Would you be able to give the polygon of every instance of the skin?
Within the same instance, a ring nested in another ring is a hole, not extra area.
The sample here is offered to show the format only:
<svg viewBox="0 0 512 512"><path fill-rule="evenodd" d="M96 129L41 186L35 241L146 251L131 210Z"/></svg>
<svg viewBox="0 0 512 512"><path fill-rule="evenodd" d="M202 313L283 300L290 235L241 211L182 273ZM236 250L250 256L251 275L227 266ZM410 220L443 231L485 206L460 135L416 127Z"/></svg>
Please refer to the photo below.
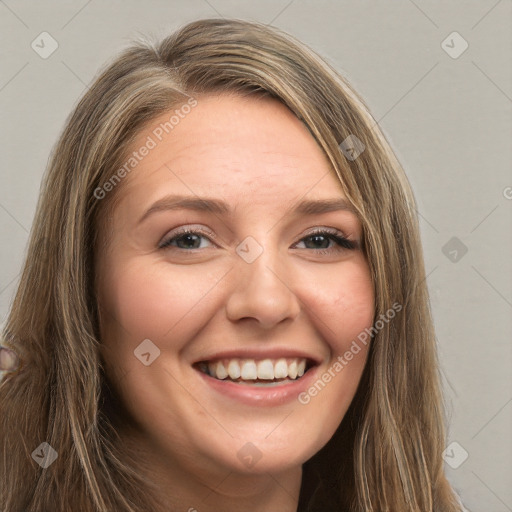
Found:
<svg viewBox="0 0 512 512"><path fill-rule="evenodd" d="M17 354L13 351L4 347L0 347L0 371L10 372L14 371L18 368L19 364L19 360Z"/></svg>
<svg viewBox="0 0 512 512"><path fill-rule="evenodd" d="M119 433L136 449L147 475L157 483L161 499L178 510L219 511L297 511L303 464L328 442L339 425L355 393L366 361L368 347L364 347L336 377L305 406L296 400L272 407L256 407L238 403L210 389L191 364L214 350L287 347L304 350L320 359L320 376L349 348L359 333L373 324L374 293L367 261L362 250L340 248L326 236L323 252L307 238L314 228L335 228L351 241L361 241L363 227L353 211L344 210L312 215L291 213L296 203L304 199L344 198L342 187L321 150L304 125L277 100L223 94L198 97L198 105L176 125L119 185L119 201L111 219L107 251L97 252L98 292L104 358L108 376L118 393L129 418ZM155 212L139 224L139 219L154 202L168 194L211 197L225 201L231 210L226 214L181 209ZM190 249L190 244L159 249L159 243L173 237L179 226L192 226L205 232L198 249ZM147 338L160 349L160 356L147 367L134 356L134 349ZM261 255L250 264L240 257L235 248L249 235L264 249ZM262 456L250 469L236 455L247 442L253 442ZM130 151L140 148L156 126L170 118L166 113L142 130Z"/></svg>

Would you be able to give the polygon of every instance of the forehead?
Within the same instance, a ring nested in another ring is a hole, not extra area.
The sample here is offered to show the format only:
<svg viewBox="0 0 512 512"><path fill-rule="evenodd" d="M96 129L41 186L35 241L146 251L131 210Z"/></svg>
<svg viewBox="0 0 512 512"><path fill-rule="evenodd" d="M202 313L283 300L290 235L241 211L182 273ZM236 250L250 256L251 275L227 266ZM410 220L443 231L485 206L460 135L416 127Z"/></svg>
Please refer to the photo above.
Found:
<svg viewBox="0 0 512 512"><path fill-rule="evenodd" d="M179 103L170 111L155 118L142 129L128 150L128 156L146 146L150 148L122 183L121 200L125 197L129 202L138 202L141 198L155 199L164 187L171 187L173 193L203 194L214 195L233 201L249 194L251 203L297 199L310 192L316 195L342 195L342 188L324 153L301 121L287 108L276 99L223 94L212 96L200 96L194 108L180 109Z"/></svg>

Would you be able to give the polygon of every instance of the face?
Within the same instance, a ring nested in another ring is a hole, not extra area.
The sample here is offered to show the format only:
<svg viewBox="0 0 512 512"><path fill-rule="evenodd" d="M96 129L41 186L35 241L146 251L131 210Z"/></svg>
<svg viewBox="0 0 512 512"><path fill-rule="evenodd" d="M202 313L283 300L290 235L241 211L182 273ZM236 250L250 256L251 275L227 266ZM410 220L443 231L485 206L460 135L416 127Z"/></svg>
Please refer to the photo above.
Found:
<svg viewBox="0 0 512 512"><path fill-rule="evenodd" d="M167 133L156 130L171 114L162 115L139 134L130 151L137 151L151 139L156 143L119 185L119 202L114 211L108 252L98 251L98 297L101 309L102 348L108 374L146 450L184 472L204 475L215 472L260 473L298 467L327 443L339 425L353 397L364 368L368 347L361 345L348 356L358 335L373 323L374 297L368 264L361 248L362 226L345 198L340 184L323 153L306 128L288 109L275 100L220 95L199 97L195 106Z"/></svg>

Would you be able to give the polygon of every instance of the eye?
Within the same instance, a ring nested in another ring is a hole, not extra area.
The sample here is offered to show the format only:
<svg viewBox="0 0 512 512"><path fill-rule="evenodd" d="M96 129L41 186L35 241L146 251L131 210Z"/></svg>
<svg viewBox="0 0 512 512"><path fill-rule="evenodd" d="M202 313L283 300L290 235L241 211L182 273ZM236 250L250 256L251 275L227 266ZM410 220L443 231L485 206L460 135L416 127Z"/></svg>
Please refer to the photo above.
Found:
<svg viewBox="0 0 512 512"><path fill-rule="evenodd" d="M304 247L297 247L300 248L313 249L323 254L328 252L345 249L354 249L358 246L357 242L348 239L336 230L331 231L325 229L321 229L315 231L302 239L296 246L304 243Z"/></svg>
<svg viewBox="0 0 512 512"><path fill-rule="evenodd" d="M339 251L346 249L350 250L358 247L358 243L348 239L337 230L329 230L324 228L317 230L302 238L294 247L299 248L312 249L321 254ZM173 234L159 245L160 250L168 248L182 250L205 249L209 244L213 244L209 236L199 230L190 228L183 228ZM305 246L299 247L300 243Z"/></svg>
<svg viewBox="0 0 512 512"><path fill-rule="evenodd" d="M201 249L206 246L201 242L205 240L212 242L205 234L200 231L187 228L185 228L176 233L162 242L158 247L162 249L171 247L184 250L195 249Z"/></svg>

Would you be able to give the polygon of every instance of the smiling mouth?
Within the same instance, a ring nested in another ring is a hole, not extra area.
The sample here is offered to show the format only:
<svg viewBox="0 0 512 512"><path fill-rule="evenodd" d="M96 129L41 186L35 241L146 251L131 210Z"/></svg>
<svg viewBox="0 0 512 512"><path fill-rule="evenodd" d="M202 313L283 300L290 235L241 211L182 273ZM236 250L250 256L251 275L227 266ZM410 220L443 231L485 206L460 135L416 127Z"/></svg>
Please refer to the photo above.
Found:
<svg viewBox="0 0 512 512"><path fill-rule="evenodd" d="M237 383L241 385L264 386L274 386L299 380L308 371L314 366L317 366L315 362L306 358L285 358L271 359L269 358L260 360L231 358L212 361L200 361L193 366L198 370L214 379Z"/></svg>

